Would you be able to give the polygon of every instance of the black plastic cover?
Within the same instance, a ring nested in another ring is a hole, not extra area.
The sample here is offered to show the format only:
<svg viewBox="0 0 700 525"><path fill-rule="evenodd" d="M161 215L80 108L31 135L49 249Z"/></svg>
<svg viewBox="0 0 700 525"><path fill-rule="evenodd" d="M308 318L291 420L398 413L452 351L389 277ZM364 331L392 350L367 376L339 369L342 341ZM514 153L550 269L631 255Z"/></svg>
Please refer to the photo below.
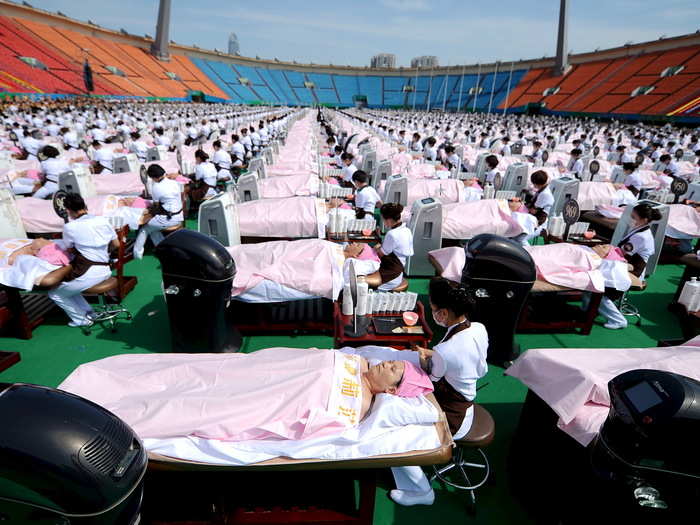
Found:
<svg viewBox="0 0 700 525"><path fill-rule="evenodd" d="M33 385L0 383L0 498L18 501L30 506L53 510L61 514L76 515L96 514L105 512L128 496L139 487L147 464L147 455L140 441L130 427L109 411L83 398L55 389Z"/></svg>
<svg viewBox="0 0 700 525"><path fill-rule="evenodd" d="M231 255L221 243L203 234L192 230L182 229L171 234L156 247L155 254L161 264L163 276L172 276L183 277L203 281L221 281L234 279L235 271L235 264Z"/></svg>
<svg viewBox="0 0 700 525"><path fill-rule="evenodd" d="M516 241L503 237L491 234L480 234L470 240L465 248L466 254L466 261L463 273L462 280L470 279L493 279L499 281L512 281L526 283L533 283L536 278L536 271L534 261L528 252Z"/></svg>

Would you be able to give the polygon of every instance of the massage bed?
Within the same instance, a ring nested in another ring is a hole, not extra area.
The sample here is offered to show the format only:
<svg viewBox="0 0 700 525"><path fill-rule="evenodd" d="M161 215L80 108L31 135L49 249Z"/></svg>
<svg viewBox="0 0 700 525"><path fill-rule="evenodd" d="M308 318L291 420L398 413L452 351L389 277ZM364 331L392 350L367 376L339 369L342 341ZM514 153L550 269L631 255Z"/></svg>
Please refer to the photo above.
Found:
<svg viewBox="0 0 700 525"><path fill-rule="evenodd" d="M57 306L46 294L47 289L36 286L35 281L40 277L60 267L31 256L26 258L24 262L29 264L26 268L33 274L25 279L12 275L6 279L4 271L7 267L0 262L0 291L4 292L7 316L0 315L0 328L7 326L14 335L22 339L31 339L33 330L43 322L47 314ZM118 283L116 295L120 301L137 285L137 277L124 275L124 265L132 259L131 246L121 241L128 235L129 227L125 225L116 230L120 241L116 256L112 261L111 265ZM6 257L1 253L9 249L7 245L15 245L15 249L27 243L31 239L0 240L0 261Z"/></svg>
<svg viewBox="0 0 700 525"><path fill-rule="evenodd" d="M344 283L349 261L344 258L342 247L336 243L319 239L304 239L293 241L272 241L260 243L239 245L227 248L236 263L237 272L234 278L230 310L236 329L247 334L268 331L283 332L314 331L330 332L332 328L333 301L337 300ZM357 274L366 275L378 270L379 262L354 260Z"/></svg>
<svg viewBox="0 0 700 525"><path fill-rule="evenodd" d="M549 248L540 246L530 247L529 252L543 251L541 255L535 258L535 262L540 261L537 273L537 278L530 292L530 296L522 311L518 326L519 332L553 332L577 330L583 335L590 334L606 284L606 279L601 275L594 274L597 260L575 254L581 271L569 274L557 272L554 264L547 267L546 263L549 258L553 262L567 257L566 244L555 245L557 253L546 254ZM464 248L450 247L430 252L428 256L438 275L460 283L465 260ZM584 292L591 292L592 296L588 308L583 312L576 306L571 307L563 303L580 301ZM627 273L631 289L644 289L644 283L632 274Z"/></svg>
<svg viewBox="0 0 700 525"><path fill-rule="evenodd" d="M632 488L610 493L611 486L591 470L591 450L587 446L598 432L609 410L610 401L607 382L616 376L632 369L647 369L674 372L700 381L700 349L697 338L677 346L656 348L534 349L525 352L505 373L518 379L529 388L508 455L508 468L514 483L523 488L519 497L539 522L589 523L596 520L604 522L630 521L637 523L680 523L688 513L667 514L674 508L669 499L676 495L655 485L669 505L669 510L639 507L632 494ZM597 494L583 510L577 504L582 493ZM540 505L541 493L549 494L554 505ZM562 485L562 478L572 481ZM697 494L697 483L693 483L694 490Z"/></svg>
<svg viewBox="0 0 700 525"><path fill-rule="evenodd" d="M177 519L200 519L199 512L209 513L213 505L217 506L216 514L246 516L249 522L264 519L266 523L282 523L292 521L318 521L320 515L326 515L325 522L343 522L371 524L379 470L396 466L445 464L451 459L453 443L444 415L432 394L423 398L403 399L381 393L366 418L361 423L338 434L297 441L284 440L229 442L206 438L182 437L142 438L149 455L147 515L155 509L169 508ZM202 361L188 368L152 368L159 362L170 363L168 355L152 356L118 356L80 366L59 387L107 406L124 419L137 432L157 434L161 425L152 423L152 417L142 417L132 410L142 401L158 411L160 395L149 388L145 396L124 402L119 390L112 390L119 384L133 392L152 382L149 374L187 374L190 378L189 385L200 384L208 367L219 372L236 374L235 367L216 365L231 360L218 354L197 354ZM407 420L424 420L422 424L392 423L388 428L382 412L386 402L400 402ZM137 386L127 378L134 377L132 369L146 359L144 372L149 378L142 377ZM196 428L218 430L218 425L206 425L207 417L202 418L196 410L194 416L200 423ZM354 501L356 479L360 480L360 500L357 511ZM173 365L196 357L175 354ZM223 413L223 421L234 433L237 426ZM208 405L207 415L212 413L224 404ZM208 399L213 391L205 390L197 399ZM312 350L312 359L327 358L315 353L326 350ZM182 388L179 380L172 380L172 389ZM302 351L297 349L279 349L292 354ZM288 450L290 455L280 456L278 450ZM287 485L283 491L274 489L281 483ZM165 410L180 410L176 404ZM285 377L297 377L293 371ZM166 498L169 504L160 505ZM416 408L416 415L408 407ZM258 456L266 459L255 461Z"/></svg>

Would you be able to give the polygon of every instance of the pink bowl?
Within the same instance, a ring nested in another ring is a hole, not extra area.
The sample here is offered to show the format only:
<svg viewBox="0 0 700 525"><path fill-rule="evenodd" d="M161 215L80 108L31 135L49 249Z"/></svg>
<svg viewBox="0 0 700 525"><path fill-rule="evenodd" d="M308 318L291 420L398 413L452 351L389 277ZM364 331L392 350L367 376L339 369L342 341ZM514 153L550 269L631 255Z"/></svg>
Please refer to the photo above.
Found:
<svg viewBox="0 0 700 525"><path fill-rule="evenodd" d="M408 326L414 326L417 322L419 318L418 314L414 312L408 311L407 311L403 313L403 317L404 323Z"/></svg>
<svg viewBox="0 0 700 525"><path fill-rule="evenodd" d="M596 232L591 230L587 230L589 231L584 232L583 237L584 235L584 238L589 240L594 238L596 234Z"/></svg>

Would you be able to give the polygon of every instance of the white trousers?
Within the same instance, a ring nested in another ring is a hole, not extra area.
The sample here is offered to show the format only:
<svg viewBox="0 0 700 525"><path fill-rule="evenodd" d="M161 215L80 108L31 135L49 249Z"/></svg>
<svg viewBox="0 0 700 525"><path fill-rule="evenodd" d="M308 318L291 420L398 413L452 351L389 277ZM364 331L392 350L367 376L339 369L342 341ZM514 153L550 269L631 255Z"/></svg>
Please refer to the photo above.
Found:
<svg viewBox="0 0 700 525"><path fill-rule="evenodd" d="M138 259L142 258L146 240L149 236L154 246L157 246L164 238L162 231L165 228L171 227L181 223L183 219L182 213L174 216L170 220L164 215L158 215L154 217L147 223L140 228L134 244L134 257Z"/></svg>
<svg viewBox="0 0 700 525"><path fill-rule="evenodd" d="M24 195L31 194L34 190L34 186L37 181L38 180L25 177L21 177L16 179L11 182L12 189L14 194L19 195Z"/></svg>
<svg viewBox="0 0 700 525"><path fill-rule="evenodd" d="M601 300L598 310L599 314L606 318L607 323L621 327L626 327L628 323L626 318L620 311L614 301L604 295ZM582 306L584 310L587 310L591 299L591 292L583 293L582 300Z"/></svg>
<svg viewBox="0 0 700 525"><path fill-rule="evenodd" d="M57 305L63 309L72 321L79 324L88 321L86 315L93 310L80 292L87 289L108 279L111 275L111 269L107 266L91 266L85 274L71 281L61 283L59 286L49 291L48 295Z"/></svg>
<svg viewBox="0 0 700 525"><path fill-rule="evenodd" d="M397 489L409 492L425 493L431 490L431 486L428 478L422 468L418 466L406 466L404 467L395 467L391 469ZM472 425L473 419L473 408L469 408L465 415L465 418L453 439L456 440L460 439L468 433Z"/></svg>
<svg viewBox="0 0 700 525"><path fill-rule="evenodd" d="M51 197L59 188L57 183L49 181L47 180L41 188L34 193L33 197L40 199L45 199Z"/></svg>
<svg viewBox="0 0 700 525"><path fill-rule="evenodd" d="M599 313L605 317L608 323L620 327L626 327L628 323L624 315L620 311L615 303L607 296L603 296L599 308Z"/></svg>

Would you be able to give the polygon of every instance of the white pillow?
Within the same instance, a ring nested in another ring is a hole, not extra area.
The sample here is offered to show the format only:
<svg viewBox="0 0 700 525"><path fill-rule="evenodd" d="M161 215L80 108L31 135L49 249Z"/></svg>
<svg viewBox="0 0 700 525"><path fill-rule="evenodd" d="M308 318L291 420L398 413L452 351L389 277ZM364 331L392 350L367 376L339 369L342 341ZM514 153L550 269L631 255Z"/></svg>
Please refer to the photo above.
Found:
<svg viewBox="0 0 700 525"><path fill-rule="evenodd" d="M389 394L377 394L367 417L363 423L375 427L390 428L401 427L412 424L427 425L436 423L440 416L434 405L423 396L411 398L404 398Z"/></svg>

